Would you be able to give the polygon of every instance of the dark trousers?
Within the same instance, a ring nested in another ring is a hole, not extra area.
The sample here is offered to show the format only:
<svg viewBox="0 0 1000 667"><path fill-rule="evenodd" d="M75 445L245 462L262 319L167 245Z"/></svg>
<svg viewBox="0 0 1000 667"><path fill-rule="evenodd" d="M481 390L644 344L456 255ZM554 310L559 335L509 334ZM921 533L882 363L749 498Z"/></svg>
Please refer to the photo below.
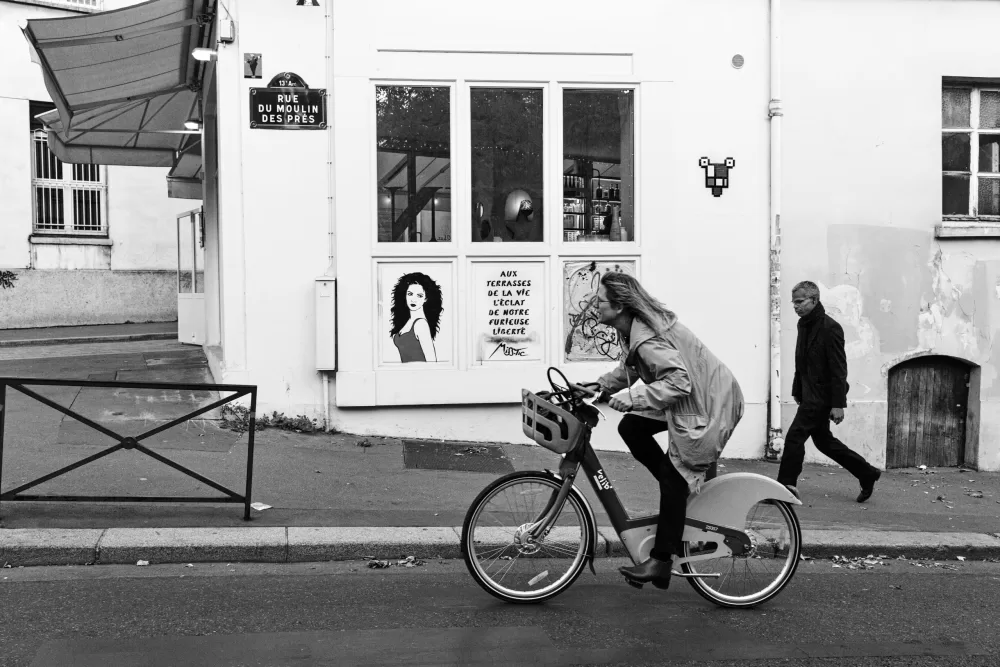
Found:
<svg viewBox="0 0 1000 667"><path fill-rule="evenodd" d="M626 413L619 424L618 431L634 457L652 473L659 483L660 491L660 510L655 541L651 556L659 560L670 560L673 554L682 555L682 539L686 515L686 504L689 493L688 483L674 467L653 436L667 429L667 422ZM707 480L716 477L717 466L714 462L706 474Z"/></svg>
<svg viewBox="0 0 1000 667"><path fill-rule="evenodd" d="M817 449L843 467L862 482L869 480L877 470L866 462L864 458L847 447L831 433L829 419L830 407L823 408L800 406L786 435L777 481L782 484L795 486L802 471L806 440L811 437Z"/></svg>

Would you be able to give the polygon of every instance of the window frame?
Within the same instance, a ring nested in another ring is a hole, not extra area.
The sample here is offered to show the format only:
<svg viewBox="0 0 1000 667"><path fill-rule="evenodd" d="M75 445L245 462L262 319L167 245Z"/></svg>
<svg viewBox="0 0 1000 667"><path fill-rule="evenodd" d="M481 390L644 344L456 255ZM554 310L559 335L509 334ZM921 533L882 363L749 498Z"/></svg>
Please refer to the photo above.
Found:
<svg viewBox="0 0 1000 667"><path fill-rule="evenodd" d="M979 213L979 187L980 179L993 180L1000 180L1000 173L979 171L979 141L982 134L1000 136L1000 128L980 129L980 101L982 92L1000 92L1000 83L978 85L957 83L946 83L942 88L942 98L945 90L970 90L970 123L968 128L947 128L942 125L941 131L942 139L945 134L970 134L970 161L968 170L952 171L940 169L942 180L946 176L969 176L969 206L967 214L942 214L942 220L969 223L979 222L991 225L1000 224L1000 214L984 215Z"/></svg>
<svg viewBox="0 0 1000 667"><path fill-rule="evenodd" d="M641 157L638 148L641 144L641 85L633 82L614 83L562 82L558 83L558 109L553 109L554 126L552 131L557 134L557 145L558 149L557 166L559 172L558 189L558 211L559 233L555 241L556 251L560 257L578 258L582 256L617 257L625 255L639 257L642 232L640 209L641 193ZM563 100L565 90L631 90L633 97L632 127L633 147L632 202L633 232L628 241L595 242L591 241L566 241L562 232L562 212L563 188L562 183L563 145L562 140L564 123Z"/></svg>
<svg viewBox="0 0 1000 667"><path fill-rule="evenodd" d="M458 250L455 219L458 203L456 187L456 157L457 143L456 106L457 86L455 81L435 80L371 79L369 83L369 118L371 123L369 135L370 142L371 186L368 192L371 215L371 241L374 257L431 257L452 255ZM451 240L443 242L410 242L380 241L378 237L378 144L377 111L377 88L391 86L410 87L449 88L450 121L449 146L451 205Z"/></svg>
<svg viewBox="0 0 1000 667"><path fill-rule="evenodd" d="M107 166L97 164L99 179L96 181L79 181L72 178L74 164L62 161L49 149L47 133L44 129L32 129L30 134L31 148L32 236L44 237L109 238L108 203L108 185ZM96 191L101 195L101 202L98 208L100 219L99 229L76 229L74 213L74 193ZM39 227L38 188L63 191L63 228ZM63 167L61 178L44 178L38 176L37 148L40 143L43 147L45 154L49 155Z"/></svg>
<svg viewBox="0 0 1000 667"><path fill-rule="evenodd" d="M607 371L609 361L593 360L568 361L565 346L564 264L581 260L630 263L641 280L643 268L641 198L641 81L618 78L590 80L524 76L507 78L448 76L423 77L417 76L367 77L363 85L365 121L351 119L365 132L365 151L371 165L357 181L363 200L347 205L358 213L357 222L369 226L351 238L344 266L368 275L369 283L349 307L365 324L342 342L344 351L355 360L338 371L337 401L344 406L507 404L518 394L526 376L543 377L547 366L569 366L574 376L590 377ZM378 237L378 199L377 86L450 87L452 215L452 236L450 242L379 242ZM542 90L542 173L544 228L541 241L474 242L472 231L472 177L471 94L473 88L536 88ZM630 89L633 95L633 209L635 233L625 242L565 242L563 234L563 90ZM382 330L380 265L403 262L449 263L454 281L453 361L432 365L386 364L382 358ZM469 284L479 265L500 262L523 262L542 266L544 302L542 359L482 362L476 361L476 287ZM470 396L469 382L478 387Z"/></svg>

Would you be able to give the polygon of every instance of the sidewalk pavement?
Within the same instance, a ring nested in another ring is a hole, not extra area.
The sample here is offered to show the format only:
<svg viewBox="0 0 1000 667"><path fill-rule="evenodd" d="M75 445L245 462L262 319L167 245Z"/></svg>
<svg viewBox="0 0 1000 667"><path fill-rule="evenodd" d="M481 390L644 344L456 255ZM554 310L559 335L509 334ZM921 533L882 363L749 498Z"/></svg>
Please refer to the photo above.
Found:
<svg viewBox="0 0 1000 667"><path fill-rule="evenodd" d="M282 562L375 558L458 558L461 526L470 503L487 484L505 471L556 468L559 458L534 444L456 443L266 429L256 434L252 500L270 506L243 522L243 504L0 501L0 564L17 565L257 561ZM840 467L807 464L798 486L805 503L796 510L803 528L803 554L811 557L876 555L938 558L1000 558L1000 474L957 468L891 470L884 472L870 501L856 504L857 481ZM111 343L77 342L0 347L0 376L159 382L213 382L201 348L164 340L130 340ZM106 449L115 441L8 387L0 490L4 492ZM121 450L26 491L45 495L172 496L222 497L217 491L135 450ZM134 435L218 398L213 393L40 386L38 392L124 435ZM222 428L217 420L198 418L144 441L151 449L241 494L245 487L247 437ZM625 452L599 452L603 465L627 509L635 515L657 510L658 490L652 476ZM600 524L598 556L622 556L622 547L588 484L583 486ZM778 468L768 462L722 459L719 474L748 470L774 478Z"/></svg>
<svg viewBox="0 0 1000 667"><path fill-rule="evenodd" d="M0 329L0 348L6 347L88 343L93 342L125 342L141 340L176 340L178 332L176 320L171 322L128 323L109 325L97 325L12 329Z"/></svg>

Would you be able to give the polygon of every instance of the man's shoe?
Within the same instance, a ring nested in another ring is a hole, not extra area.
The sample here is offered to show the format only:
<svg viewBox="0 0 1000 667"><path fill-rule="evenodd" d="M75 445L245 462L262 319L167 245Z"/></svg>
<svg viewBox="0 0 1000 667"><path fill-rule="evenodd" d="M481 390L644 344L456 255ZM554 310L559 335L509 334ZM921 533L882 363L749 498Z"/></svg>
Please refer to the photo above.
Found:
<svg viewBox="0 0 1000 667"><path fill-rule="evenodd" d="M670 583L672 562L671 560L662 561L651 557L639 565L628 567L621 567L620 571L632 585L641 585L645 583L652 583L656 588L667 589Z"/></svg>
<svg viewBox="0 0 1000 667"><path fill-rule="evenodd" d="M796 486L786 484L785 487L796 499L800 500L800 495L798 490Z"/></svg>
<svg viewBox="0 0 1000 667"><path fill-rule="evenodd" d="M866 481L861 483L861 491L857 497L856 501L859 503L863 503L870 498L873 492L874 486L880 477L881 473L880 471L876 469L874 475Z"/></svg>

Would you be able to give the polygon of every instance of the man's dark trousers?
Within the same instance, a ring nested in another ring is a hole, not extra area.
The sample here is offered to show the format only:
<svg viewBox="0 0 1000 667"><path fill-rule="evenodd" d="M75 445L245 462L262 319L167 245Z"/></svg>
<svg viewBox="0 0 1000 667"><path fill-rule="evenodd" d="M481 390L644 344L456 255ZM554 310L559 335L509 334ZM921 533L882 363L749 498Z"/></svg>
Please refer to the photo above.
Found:
<svg viewBox="0 0 1000 667"><path fill-rule="evenodd" d="M862 482L870 480L877 471L865 459L842 443L831 433L829 416L831 407L814 407L800 406L792 423L785 437L785 442L778 475L778 482L785 485L796 486L798 477L802 471L806 440L811 437L817 449L843 467Z"/></svg>

